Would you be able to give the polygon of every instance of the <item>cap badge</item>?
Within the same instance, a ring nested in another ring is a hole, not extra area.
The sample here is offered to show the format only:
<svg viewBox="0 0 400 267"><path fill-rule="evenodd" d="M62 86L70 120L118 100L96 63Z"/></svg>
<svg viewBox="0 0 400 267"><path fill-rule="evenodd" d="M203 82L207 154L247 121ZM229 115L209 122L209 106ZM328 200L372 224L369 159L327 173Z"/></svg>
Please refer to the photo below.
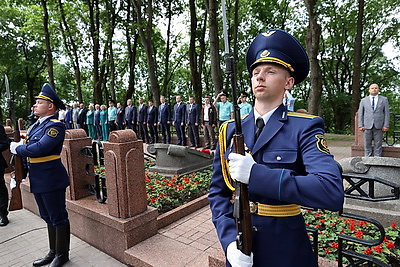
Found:
<svg viewBox="0 0 400 267"><path fill-rule="evenodd" d="M277 31L270 31L262 33L263 36L265 37L269 37L275 33Z"/></svg>
<svg viewBox="0 0 400 267"><path fill-rule="evenodd" d="M260 55L261 58L268 57L270 54L271 53L267 50L264 50Z"/></svg>

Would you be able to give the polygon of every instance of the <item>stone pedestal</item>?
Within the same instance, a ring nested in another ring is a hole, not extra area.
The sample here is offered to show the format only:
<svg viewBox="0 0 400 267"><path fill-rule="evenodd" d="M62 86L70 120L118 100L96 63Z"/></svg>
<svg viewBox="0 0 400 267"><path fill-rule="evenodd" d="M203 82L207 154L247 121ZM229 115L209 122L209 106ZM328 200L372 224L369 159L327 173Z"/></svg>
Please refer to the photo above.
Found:
<svg viewBox="0 0 400 267"><path fill-rule="evenodd" d="M108 199L107 199L109 214L119 218L127 218L138 214L145 211L147 207L144 167L143 150L143 145L142 141L138 140L135 133L130 130L113 131L109 137L109 141L104 143L104 153L106 172L106 182L108 194Z"/></svg>
<svg viewBox="0 0 400 267"><path fill-rule="evenodd" d="M91 159L84 156L81 152L82 148L86 146L91 146L92 142L91 138L87 137L86 132L82 129L72 129L66 131L63 147L62 154L61 152L62 161L68 173L70 180L70 186L67 190L67 199L76 200L89 196L88 185L90 183L94 183L94 177L88 175L85 170L87 163L92 163Z"/></svg>
<svg viewBox="0 0 400 267"><path fill-rule="evenodd" d="M400 159L396 158L382 157L354 157L350 158L346 158L338 161L342 167L344 173L348 173L363 174L369 176L378 177L398 185L400 184ZM348 212L374 218L386 226L388 226L394 221L400 222L400 200L392 200L376 202L346 198L345 205L345 211ZM377 183L374 189L374 194L376 197L392 195L390 187ZM361 187L364 191L368 192L367 184Z"/></svg>
<svg viewBox="0 0 400 267"><path fill-rule="evenodd" d="M162 144L157 143L153 145L149 145L147 149L149 153L156 155L156 165L150 168L150 171L154 172L158 172L164 174L184 174L184 173L197 171L205 168L211 166L214 156L213 154L207 154L185 146Z"/></svg>

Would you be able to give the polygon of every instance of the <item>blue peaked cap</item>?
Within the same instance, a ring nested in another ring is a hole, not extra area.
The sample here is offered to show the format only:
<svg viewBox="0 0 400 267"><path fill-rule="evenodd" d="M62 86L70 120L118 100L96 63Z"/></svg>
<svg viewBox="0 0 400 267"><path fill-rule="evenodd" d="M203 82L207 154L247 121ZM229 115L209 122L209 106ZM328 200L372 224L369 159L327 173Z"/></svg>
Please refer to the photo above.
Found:
<svg viewBox="0 0 400 267"><path fill-rule="evenodd" d="M56 92L49 83L45 83L42 87L41 91L39 95L34 98L39 99L43 99L51 102L59 109L65 109L65 106L61 99L58 96Z"/></svg>
<svg viewBox="0 0 400 267"><path fill-rule="evenodd" d="M294 84L297 84L305 80L309 72L309 60L306 51L298 41L291 35L283 30L275 29L271 29L259 34L249 46L246 57L246 63L249 73L251 74L253 69L260 63L275 63L287 68L291 75L295 80Z"/></svg>

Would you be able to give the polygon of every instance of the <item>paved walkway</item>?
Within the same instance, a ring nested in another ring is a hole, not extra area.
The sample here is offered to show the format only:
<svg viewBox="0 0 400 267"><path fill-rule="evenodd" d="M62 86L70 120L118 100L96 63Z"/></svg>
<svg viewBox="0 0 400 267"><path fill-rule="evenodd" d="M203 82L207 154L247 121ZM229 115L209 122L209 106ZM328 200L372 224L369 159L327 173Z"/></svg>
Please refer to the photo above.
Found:
<svg viewBox="0 0 400 267"><path fill-rule="evenodd" d="M208 255L214 251L219 245L211 220L211 214L208 207L204 207L196 212L164 228L159 230L158 234L144 241L130 249L138 259L158 267L182 266L189 267L202 267L208 266ZM0 266L20 267L25 266L32 266L32 261L43 256L48 252L47 233L44 222L36 215L26 210L12 211L9 215L10 224L5 227L0 227ZM108 267L121 266L125 265L108 255L91 246L80 239L72 235L71 242L70 261L65 265L66 267L97 266ZM350 156L351 152L350 146L351 142L335 146L333 141L329 148L336 160Z"/></svg>

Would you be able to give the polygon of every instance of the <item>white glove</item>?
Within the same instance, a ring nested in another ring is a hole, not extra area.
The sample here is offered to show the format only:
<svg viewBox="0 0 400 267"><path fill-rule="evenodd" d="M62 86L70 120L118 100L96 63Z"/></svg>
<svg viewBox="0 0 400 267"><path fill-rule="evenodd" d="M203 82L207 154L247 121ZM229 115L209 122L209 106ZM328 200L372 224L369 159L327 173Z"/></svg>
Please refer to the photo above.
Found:
<svg viewBox="0 0 400 267"><path fill-rule="evenodd" d="M232 266L233 267L249 267L253 266L253 253L249 256L246 255L239 250L237 249L236 242L234 241L228 245L227 252L227 259Z"/></svg>
<svg viewBox="0 0 400 267"><path fill-rule="evenodd" d="M24 144L23 142L25 141L22 139L18 142L11 142L10 145L10 150L12 154L17 154L16 149L19 146Z"/></svg>
<svg viewBox="0 0 400 267"><path fill-rule="evenodd" d="M256 163L253 158L249 153L245 153L245 155L244 156L240 154L236 153L230 153L228 157L229 159L229 164L231 177L236 180L245 184L249 184L250 173L253 165Z"/></svg>

